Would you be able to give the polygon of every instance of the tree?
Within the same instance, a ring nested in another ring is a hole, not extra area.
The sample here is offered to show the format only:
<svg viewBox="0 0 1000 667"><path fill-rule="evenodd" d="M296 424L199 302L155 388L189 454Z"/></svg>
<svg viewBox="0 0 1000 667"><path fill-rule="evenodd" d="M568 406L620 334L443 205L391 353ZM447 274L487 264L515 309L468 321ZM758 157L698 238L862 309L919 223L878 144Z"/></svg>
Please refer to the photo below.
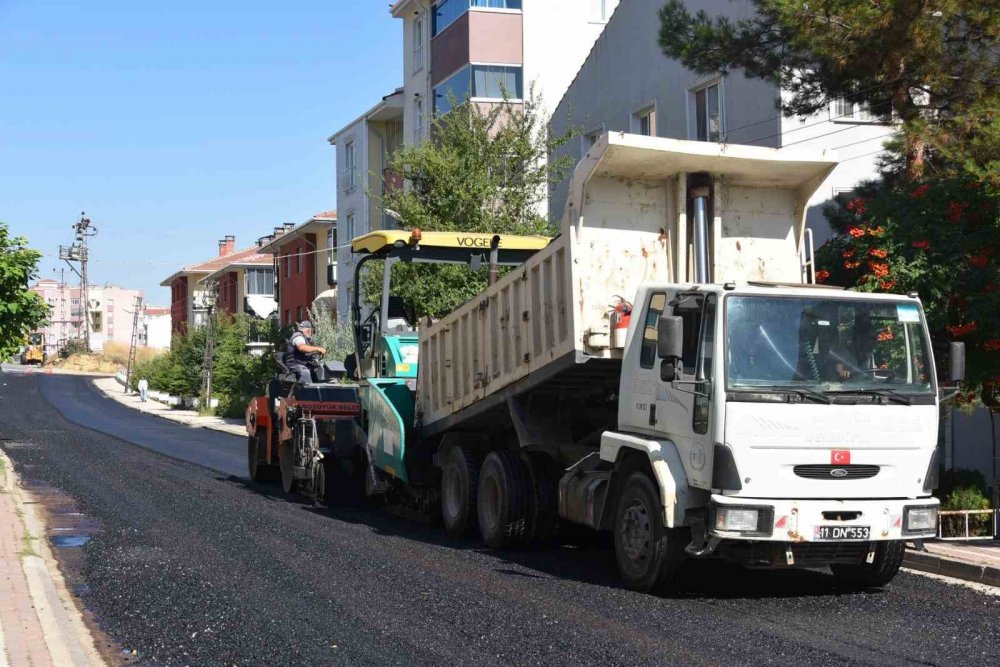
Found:
<svg viewBox="0 0 1000 667"><path fill-rule="evenodd" d="M681 0L669 0L660 12L661 28L659 42L663 52L701 75L738 69L750 77L771 80L790 93L781 110L786 115L807 115L822 109L835 97L867 105L874 111L892 112L902 125L904 144L903 154L910 178L920 178L929 150L947 154L959 146L965 155L969 146L983 140L979 165L996 164L996 140L1000 77L1000 13L993 4L979 0L752 0L757 13L751 18L736 20L725 17L710 17L702 10L692 16Z"/></svg>
<svg viewBox="0 0 1000 667"><path fill-rule="evenodd" d="M405 179L406 188L387 187L380 204L397 216L403 229L419 228L426 231L454 231L507 234L548 234L552 231L547 220L538 213L549 186L561 180L572 164L569 158L548 160L549 155L568 140L570 136L549 137L541 114L540 99L532 92L522 104L503 103L486 108L452 99L452 111L431 121L431 140L399 150L390 158L389 170ZM487 278L485 269L474 273L464 266L401 264L394 266L392 292L402 298L409 317L440 316L485 288ZM372 271L366 282L366 295L380 292L381 272Z"/></svg>
<svg viewBox="0 0 1000 667"><path fill-rule="evenodd" d="M0 360L6 359L13 355L24 342L27 334L44 323L49 314L49 309L40 295L28 289L28 282L37 276L37 267L42 254L27 247L27 240L22 237L11 237L6 223L0 222Z"/></svg>

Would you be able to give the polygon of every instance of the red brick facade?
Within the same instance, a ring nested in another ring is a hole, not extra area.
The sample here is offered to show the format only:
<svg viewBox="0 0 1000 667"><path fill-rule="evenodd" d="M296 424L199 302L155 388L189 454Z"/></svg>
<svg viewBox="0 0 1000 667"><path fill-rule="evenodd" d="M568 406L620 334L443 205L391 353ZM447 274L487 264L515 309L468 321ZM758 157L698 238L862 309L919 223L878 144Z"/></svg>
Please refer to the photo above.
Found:
<svg viewBox="0 0 1000 667"><path fill-rule="evenodd" d="M230 271L218 279L218 288L217 309L221 312L226 312L235 315L242 311L242 305L238 301L238 277L239 275L237 271Z"/></svg>
<svg viewBox="0 0 1000 667"><path fill-rule="evenodd" d="M309 309L316 296L316 234L304 234L279 247L278 260L276 268L278 282L280 310L280 321L282 325L291 324L309 318Z"/></svg>
<svg viewBox="0 0 1000 667"><path fill-rule="evenodd" d="M170 308L171 320L171 329L172 333L183 333L186 329L187 325L188 305L188 276L181 276L173 280L170 285L171 289L171 304Z"/></svg>

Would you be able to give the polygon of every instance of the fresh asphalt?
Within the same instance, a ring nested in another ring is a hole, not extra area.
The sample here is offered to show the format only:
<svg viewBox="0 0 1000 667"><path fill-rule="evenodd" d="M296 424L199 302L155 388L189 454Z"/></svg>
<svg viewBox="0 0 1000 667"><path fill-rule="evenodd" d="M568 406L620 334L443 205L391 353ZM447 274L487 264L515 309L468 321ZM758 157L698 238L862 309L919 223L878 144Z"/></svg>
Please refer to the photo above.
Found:
<svg viewBox="0 0 1000 667"><path fill-rule="evenodd" d="M449 539L436 527L347 500L319 510L283 495L278 486L248 483L243 470L244 440L136 413L96 393L87 377L0 374L0 444L28 482L53 484L75 498L82 512L99 521L101 529L82 549L83 603L94 612L102 629L139 663L146 664L548 664L1000 664L1000 598L934 579L903 573L887 589L853 594L837 591L829 574L809 571L751 571L708 563L691 569L684 592L667 598L634 593L618 587L607 540L574 530L558 546L511 553L492 552L471 541Z"/></svg>

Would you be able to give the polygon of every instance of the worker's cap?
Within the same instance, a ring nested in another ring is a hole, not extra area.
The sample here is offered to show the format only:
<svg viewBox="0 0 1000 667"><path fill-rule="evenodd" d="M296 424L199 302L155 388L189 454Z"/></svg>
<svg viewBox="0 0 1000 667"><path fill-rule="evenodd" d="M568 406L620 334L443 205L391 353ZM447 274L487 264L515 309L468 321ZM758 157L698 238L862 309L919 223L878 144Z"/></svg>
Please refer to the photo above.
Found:
<svg viewBox="0 0 1000 667"><path fill-rule="evenodd" d="M299 323L299 325L298 325L300 329L312 329L313 327L311 322L307 320Z"/></svg>

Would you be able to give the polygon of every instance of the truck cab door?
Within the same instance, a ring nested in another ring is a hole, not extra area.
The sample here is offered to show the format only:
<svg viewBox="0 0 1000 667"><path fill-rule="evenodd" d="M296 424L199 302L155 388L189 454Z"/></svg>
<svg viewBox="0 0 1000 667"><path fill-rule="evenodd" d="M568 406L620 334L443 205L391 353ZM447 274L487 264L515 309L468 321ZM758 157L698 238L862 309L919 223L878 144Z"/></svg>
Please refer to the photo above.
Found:
<svg viewBox="0 0 1000 667"><path fill-rule="evenodd" d="M710 431L711 389L717 298L713 295L681 293L672 302L672 314L681 317L683 322L683 356L680 371L674 382L664 382L657 377L654 429L673 441L684 464L690 485L700 488L711 489L712 440Z"/></svg>

